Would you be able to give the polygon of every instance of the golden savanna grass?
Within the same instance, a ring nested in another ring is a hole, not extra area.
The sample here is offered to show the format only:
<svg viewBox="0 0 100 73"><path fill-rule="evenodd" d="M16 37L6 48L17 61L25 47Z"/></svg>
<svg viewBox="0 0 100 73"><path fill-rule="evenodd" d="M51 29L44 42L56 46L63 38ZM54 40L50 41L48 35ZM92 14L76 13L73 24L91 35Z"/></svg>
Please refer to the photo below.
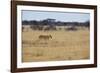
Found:
<svg viewBox="0 0 100 73"><path fill-rule="evenodd" d="M67 31L63 30L51 31L36 31L29 29L31 30L23 31L22 34L22 61L25 62L30 62L45 61L51 61L66 60L76 60L89 59L90 54L89 37L89 30L86 28L82 29L79 29L75 31ZM51 35L52 37L52 39L44 40L39 39L39 35ZM45 44L40 44L43 43Z"/></svg>

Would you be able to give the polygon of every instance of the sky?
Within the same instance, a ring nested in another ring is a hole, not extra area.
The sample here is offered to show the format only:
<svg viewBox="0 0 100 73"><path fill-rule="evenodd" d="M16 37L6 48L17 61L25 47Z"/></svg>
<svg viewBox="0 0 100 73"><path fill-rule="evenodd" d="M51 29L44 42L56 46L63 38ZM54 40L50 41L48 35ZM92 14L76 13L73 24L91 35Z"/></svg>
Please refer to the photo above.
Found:
<svg viewBox="0 0 100 73"><path fill-rule="evenodd" d="M90 20L90 14L88 13L80 13L76 12L78 13L74 12L61 12L47 11L42 11L28 10L22 10L22 20L28 20L26 21L35 20L39 20L37 21L43 20L48 18L52 19L56 19L56 21L60 21L69 22L84 22Z"/></svg>

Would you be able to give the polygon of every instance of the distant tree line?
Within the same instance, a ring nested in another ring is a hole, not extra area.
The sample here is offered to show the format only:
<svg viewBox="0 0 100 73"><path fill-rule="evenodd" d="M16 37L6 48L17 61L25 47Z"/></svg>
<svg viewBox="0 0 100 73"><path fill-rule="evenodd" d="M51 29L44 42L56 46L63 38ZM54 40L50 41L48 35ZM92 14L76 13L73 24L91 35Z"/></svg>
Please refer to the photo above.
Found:
<svg viewBox="0 0 100 73"><path fill-rule="evenodd" d="M43 30L45 25L46 26L48 26L44 29L47 30L56 30L56 26L72 26L74 29L77 25L77 27L82 26L80 27L85 27L89 28L90 26L90 22L89 21L83 22L66 22L60 21L56 21L56 19L46 19L44 20L39 21L35 20L28 21L26 20L22 21L22 25L30 25L30 29L31 28L34 30Z"/></svg>

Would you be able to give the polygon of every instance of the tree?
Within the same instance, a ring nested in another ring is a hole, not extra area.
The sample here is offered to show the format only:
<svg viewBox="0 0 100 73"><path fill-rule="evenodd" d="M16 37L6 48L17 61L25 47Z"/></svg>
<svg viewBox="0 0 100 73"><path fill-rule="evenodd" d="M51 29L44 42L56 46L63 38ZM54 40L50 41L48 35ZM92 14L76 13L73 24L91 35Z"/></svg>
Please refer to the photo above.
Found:
<svg viewBox="0 0 100 73"><path fill-rule="evenodd" d="M87 21L83 24L85 24L85 26L89 28L90 27L90 23L91 22Z"/></svg>
<svg viewBox="0 0 100 73"><path fill-rule="evenodd" d="M28 25L29 23L29 21L24 20L23 22L22 20L22 25Z"/></svg>

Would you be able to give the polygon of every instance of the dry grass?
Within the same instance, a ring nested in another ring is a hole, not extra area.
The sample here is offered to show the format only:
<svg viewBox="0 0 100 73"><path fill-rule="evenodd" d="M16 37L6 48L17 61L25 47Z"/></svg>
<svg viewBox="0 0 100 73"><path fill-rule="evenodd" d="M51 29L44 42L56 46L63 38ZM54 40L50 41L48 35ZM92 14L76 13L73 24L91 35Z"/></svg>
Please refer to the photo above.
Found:
<svg viewBox="0 0 100 73"><path fill-rule="evenodd" d="M73 31L66 31L62 30L54 31L33 31L31 30L22 32L22 42L23 40L22 46L23 44L22 53L22 61L25 62L43 61L48 61L63 60L74 60L89 59L89 53L90 55L89 49L90 45L89 47L89 30L87 29L79 29L81 30ZM51 35L52 35L52 39L46 40L41 40L37 37L42 34Z"/></svg>

